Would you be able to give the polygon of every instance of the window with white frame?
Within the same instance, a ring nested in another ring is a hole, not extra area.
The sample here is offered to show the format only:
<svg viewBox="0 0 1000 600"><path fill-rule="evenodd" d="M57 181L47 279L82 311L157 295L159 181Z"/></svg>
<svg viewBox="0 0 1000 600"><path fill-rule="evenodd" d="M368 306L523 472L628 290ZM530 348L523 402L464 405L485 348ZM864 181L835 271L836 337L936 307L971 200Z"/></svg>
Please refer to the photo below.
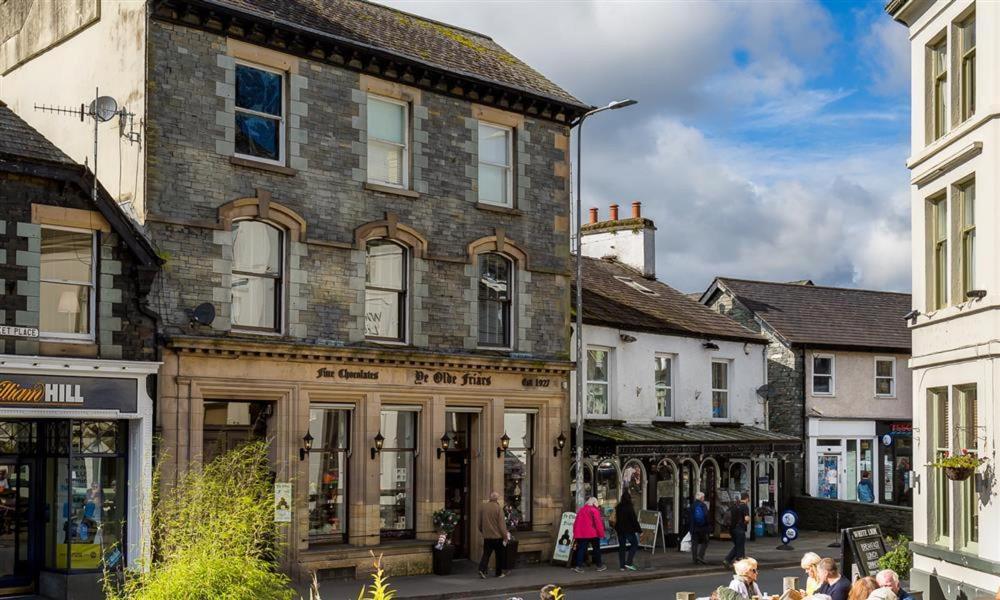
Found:
<svg viewBox="0 0 1000 600"><path fill-rule="evenodd" d="M947 387L927 389L927 402L931 426L931 434L932 462L947 456L950 451L949 442L950 420L949 399ZM933 515L931 523L931 539L932 543L946 546L950 544L951 533L950 528L951 508L950 499L950 484L942 469L931 469L933 503L929 512Z"/></svg>
<svg viewBox="0 0 1000 600"><path fill-rule="evenodd" d="M96 239L95 232L59 227L41 226L39 325L40 331L47 337L56 337L68 339L92 339L94 334L93 313L94 304Z"/></svg>
<svg viewBox="0 0 1000 600"><path fill-rule="evenodd" d="M610 416L610 351L602 348L587 348L587 404L586 411L588 416Z"/></svg>
<svg viewBox="0 0 1000 600"><path fill-rule="evenodd" d="M655 356L655 391L657 407L657 417L664 418L673 418L672 407L672 368L673 360L671 356L661 355Z"/></svg>
<svg viewBox="0 0 1000 600"><path fill-rule="evenodd" d="M284 236L281 230L263 221L246 220L232 223L233 255L231 285L231 320L233 327L242 329L272 331L281 330L282 284L284 257Z"/></svg>
<svg viewBox="0 0 1000 600"><path fill-rule="evenodd" d="M939 195L929 200L928 225L928 236L930 260L930 266L927 278L930 290L928 301L930 310L936 310L946 307L948 303L948 237L947 200L944 195Z"/></svg>
<svg viewBox="0 0 1000 600"><path fill-rule="evenodd" d="M372 95L367 97L367 181L372 183L401 188L408 187L408 106L406 102Z"/></svg>
<svg viewBox="0 0 1000 600"><path fill-rule="evenodd" d="M285 116L284 87L284 75L279 71L237 62L235 69L235 152L237 156L279 164L284 162Z"/></svg>
<svg viewBox="0 0 1000 600"><path fill-rule="evenodd" d="M960 68L959 72L960 116L961 122L969 119L975 112L976 74L976 46L975 15L973 14L957 25L956 31L959 54Z"/></svg>
<svg viewBox="0 0 1000 600"><path fill-rule="evenodd" d="M725 360L712 360L712 419L725 419L729 417L728 410L728 405L730 385L730 362Z"/></svg>
<svg viewBox="0 0 1000 600"><path fill-rule="evenodd" d="M812 395L834 395L834 384L835 360L833 355L825 354L818 354L813 356L812 381Z"/></svg>
<svg viewBox="0 0 1000 600"><path fill-rule="evenodd" d="M948 69L947 40L943 35L941 40L927 47L929 68L928 76L928 84L930 88L929 141L935 141L947 133L948 129Z"/></svg>
<svg viewBox="0 0 1000 600"><path fill-rule="evenodd" d="M365 318L366 336L371 339L398 341L406 341L406 332L407 253L405 249L398 244L387 240L371 240L366 245L366 263Z"/></svg>
<svg viewBox="0 0 1000 600"><path fill-rule="evenodd" d="M875 395L878 397L895 397L896 393L895 374L896 361L894 357L875 357Z"/></svg>
<svg viewBox="0 0 1000 600"><path fill-rule="evenodd" d="M960 225L959 232L961 247L961 253L958 258L961 262L958 271L961 275L961 296L958 301L963 303L967 298L967 293L975 288L975 240L976 234L975 211L975 180L970 180L958 187L958 206L960 214Z"/></svg>
<svg viewBox="0 0 1000 600"><path fill-rule="evenodd" d="M481 122L478 126L478 194L479 202L507 207L513 207L513 170L512 166L513 132L512 128Z"/></svg>
<svg viewBox="0 0 1000 600"><path fill-rule="evenodd" d="M956 400L953 404L956 414L954 420L956 424L952 449L952 453L968 452L978 454L978 429L977 386L972 384L955 387ZM958 541L960 549L969 552L975 552L978 546L979 536L979 496L976 489L977 474L959 484L958 498L955 503L958 508L956 525L960 535Z"/></svg>

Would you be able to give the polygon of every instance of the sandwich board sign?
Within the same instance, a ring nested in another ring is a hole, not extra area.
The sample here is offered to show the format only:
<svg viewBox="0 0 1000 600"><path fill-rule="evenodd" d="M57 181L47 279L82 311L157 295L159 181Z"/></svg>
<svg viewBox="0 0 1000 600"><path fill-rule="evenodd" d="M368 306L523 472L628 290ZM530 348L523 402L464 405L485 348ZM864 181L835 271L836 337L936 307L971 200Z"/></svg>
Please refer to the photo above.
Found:
<svg viewBox="0 0 1000 600"><path fill-rule="evenodd" d="M666 553L666 542L662 524L662 516L659 511L645 510L638 511L638 519L641 530L639 537L639 547L650 548L651 554L655 554L657 544L659 541L663 550Z"/></svg>
<svg viewBox="0 0 1000 600"><path fill-rule="evenodd" d="M844 574L850 573L853 579L860 577L874 576L879 570L878 561L887 551L886 544L879 525L873 524L864 526L843 529L842 540L842 570Z"/></svg>
<svg viewBox="0 0 1000 600"><path fill-rule="evenodd" d="M576 517L576 513L572 512L563 512L557 532L557 536L553 552L552 562L557 563L569 563L572 551L573 543L573 527Z"/></svg>

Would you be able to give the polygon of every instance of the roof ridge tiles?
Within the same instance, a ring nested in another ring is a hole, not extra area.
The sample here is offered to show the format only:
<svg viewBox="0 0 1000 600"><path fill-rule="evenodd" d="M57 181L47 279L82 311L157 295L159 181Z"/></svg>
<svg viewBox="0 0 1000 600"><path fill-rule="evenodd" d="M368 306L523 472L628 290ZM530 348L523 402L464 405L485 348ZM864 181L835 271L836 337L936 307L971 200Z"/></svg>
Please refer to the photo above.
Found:
<svg viewBox="0 0 1000 600"><path fill-rule="evenodd" d="M899 292L887 290L877 290L865 288L855 288L815 284L811 285L804 285L793 282L784 282L721 276L715 278L722 281L731 281L780 286L806 290L821 289L842 291L849 292L861 292L877 294L889 294L903 296L912 296L912 292Z"/></svg>

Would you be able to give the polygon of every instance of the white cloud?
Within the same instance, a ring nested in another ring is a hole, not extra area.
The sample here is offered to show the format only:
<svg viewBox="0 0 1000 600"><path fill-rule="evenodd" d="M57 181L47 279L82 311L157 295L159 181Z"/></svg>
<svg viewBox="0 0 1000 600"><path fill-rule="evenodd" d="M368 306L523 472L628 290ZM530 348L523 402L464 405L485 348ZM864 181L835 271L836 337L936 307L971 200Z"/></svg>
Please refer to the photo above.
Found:
<svg viewBox="0 0 1000 600"><path fill-rule="evenodd" d="M862 51L872 67L872 90L884 95L894 95L905 94L909 91L910 77L910 45L907 29L888 19L879 19L872 23L868 32L862 38Z"/></svg>

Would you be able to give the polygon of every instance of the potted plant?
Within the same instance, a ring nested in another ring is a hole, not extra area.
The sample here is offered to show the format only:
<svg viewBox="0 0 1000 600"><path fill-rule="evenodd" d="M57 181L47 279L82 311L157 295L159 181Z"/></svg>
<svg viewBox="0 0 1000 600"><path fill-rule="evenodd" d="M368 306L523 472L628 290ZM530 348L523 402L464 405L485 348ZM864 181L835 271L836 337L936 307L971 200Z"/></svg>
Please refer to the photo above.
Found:
<svg viewBox="0 0 1000 600"><path fill-rule="evenodd" d="M456 512L444 508L433 512L433 523L440 535L432 550L433 572L438 575L450 575L452 568L452 562L455 552L455 547L451 542L450 536L457 526L460 518Z"/></svg>
<svg viewBox="0 0 1000 600"><path fill-rule="evenodd" d="M505 505L504 511L506 526L510 536L505 547L505 565L507 571L511 570L516 565L518 554L518 541L514 534L521 522L520 513L512 505Z"/></svg>
<svg viewBox="0 0 1000 600"><path fill-rule="evenodd" d="M945 451L943 456L930 466L943 469L947 478L953 481L963 481L972 476L980 465L986 462L986 458L981 458L965 449L963 449L960 454L951 455Z"/></svg>

